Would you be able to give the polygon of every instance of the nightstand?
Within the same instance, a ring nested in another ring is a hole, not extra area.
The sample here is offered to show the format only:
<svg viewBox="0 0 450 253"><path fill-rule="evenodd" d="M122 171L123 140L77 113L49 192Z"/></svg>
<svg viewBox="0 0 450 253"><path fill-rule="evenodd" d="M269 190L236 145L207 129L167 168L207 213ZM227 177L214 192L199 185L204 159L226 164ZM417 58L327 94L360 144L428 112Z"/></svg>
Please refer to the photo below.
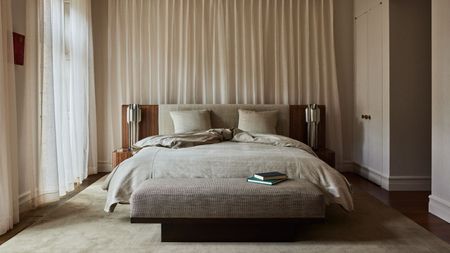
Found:
<svg viewBox="0 0 450 253"><path fill-rule="evenodd" d="M127 149L118 149L112 152L112 168L114 168L118 165L123 161L129 158L134 155L133 154L132 151Z"/></svg>
<svg viewBox="0 0 450 253"><path fill-rule="evenodd" d="M335 166L335 152L329 149L325 148L321 148L319 149L314 151L320 159L324 161L329 165L334 168Z"/></svg>

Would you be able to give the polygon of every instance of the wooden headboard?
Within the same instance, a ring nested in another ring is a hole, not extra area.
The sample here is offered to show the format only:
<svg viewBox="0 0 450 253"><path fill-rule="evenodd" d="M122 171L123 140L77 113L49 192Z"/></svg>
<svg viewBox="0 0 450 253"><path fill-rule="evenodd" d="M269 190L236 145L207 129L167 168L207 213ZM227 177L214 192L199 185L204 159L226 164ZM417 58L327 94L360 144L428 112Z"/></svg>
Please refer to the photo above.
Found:
<svg viewBox="0 0 450 253"><path fill-rule="evenodd" d="M305 143L307 142L307 125L305 121L305 110L308 105L289 105L289 137ZM159 131L158 127L159 111L158 105L140 105L141 111L141 121L139 127L139 139L154 135L158 135ZM319 129L319 148L324 148L325 146L326 111L325 105L318 105L321 111ZM127 105L122 105L122 148L129 148L128 140L127 115Z"/></svg>

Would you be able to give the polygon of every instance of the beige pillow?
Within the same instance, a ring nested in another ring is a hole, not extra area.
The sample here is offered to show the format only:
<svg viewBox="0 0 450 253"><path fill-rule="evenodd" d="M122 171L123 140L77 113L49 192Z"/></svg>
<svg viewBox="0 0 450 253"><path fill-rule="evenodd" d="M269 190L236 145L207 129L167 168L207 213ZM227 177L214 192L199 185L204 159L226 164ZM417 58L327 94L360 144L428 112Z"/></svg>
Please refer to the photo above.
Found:
<svg viewBox="0 0 450 253"><path fill-rule="evenodd" d="M239 109L239 119L238 128L245 131L252 133L269 134L276 134L277 119L277 115L278 111L275 110L271 111L263 111L259 112Z"/></svg>
<svg viewBox="0 0 450 253"><path fill-rule="evenodd" d="M191 110L189 111L171 111L170 114L173 122L175 133L182 133L196 131L208 130L211 128L210 111L208 110Z"/></svg>

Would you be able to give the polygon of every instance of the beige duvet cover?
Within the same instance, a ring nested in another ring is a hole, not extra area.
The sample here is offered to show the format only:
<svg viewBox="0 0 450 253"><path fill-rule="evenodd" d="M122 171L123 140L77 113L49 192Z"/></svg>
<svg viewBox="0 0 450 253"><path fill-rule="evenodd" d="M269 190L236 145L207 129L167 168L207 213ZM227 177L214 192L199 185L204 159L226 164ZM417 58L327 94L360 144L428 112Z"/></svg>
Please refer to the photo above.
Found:
<svg viewBox="0 0 450 253"><path fill-rule="evenodd" d="M143 181L153 178L226 178L245 178L258 172L279 171L287 174L289 178L299 178L308 180L317 186L325 195L327 203L337 203L347 210L353 210L353 203L348 182L340 173L319 159L315 155L307 145L287 137L276 135L252 135L246 132L220 129L197 133L169 136L156 136L145 139L136 144L141 150L131 158L126 160L114 169L105 182L104 189L108 191L105 212L112 212L117 203L128 203L132 193Z"/></svg>

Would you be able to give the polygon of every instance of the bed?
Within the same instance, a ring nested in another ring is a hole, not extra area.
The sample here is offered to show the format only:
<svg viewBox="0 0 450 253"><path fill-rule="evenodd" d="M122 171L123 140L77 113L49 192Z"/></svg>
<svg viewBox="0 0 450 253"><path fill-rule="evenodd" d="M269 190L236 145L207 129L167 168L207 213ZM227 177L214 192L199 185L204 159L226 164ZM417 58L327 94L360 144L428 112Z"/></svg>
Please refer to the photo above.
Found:
<svg viewBox="0 0 450 253"><path fill-rule="evenodd" d="M262 143L250 141L223 141L214 144L202 145L187 148L173 149L162 147L145 147L131 158L126 160L114 169L105 182L104 189L108 191L105 212L113 212L117 203L128 203L132 193L145 181L154 178L246 178L256 172L261 172L277 170L286 173L289 178L306 179L315 185L324 193L326 204L335 203L341 205L347 211L354 209L349 184L341 174L316 157L301 141L306 140L305 105L141 105L142 117L139 134L140 139L154 135L168 135L173 134L174 128L169 112L174 111L208 109L211 113L211 122L212 128L232 129L237 127L238 117L237 109L242 109L258 111L277 110L278 114L277 135L261 137L282 145L270 145L274 143ZM325 143L325 106L320 106L322 111L321 118L319 145L323 147ZM122 135L123 147L128 147L128 134L125 120L122 120ZM126 106L122 106L122 118L126 118Z"/></svg>

